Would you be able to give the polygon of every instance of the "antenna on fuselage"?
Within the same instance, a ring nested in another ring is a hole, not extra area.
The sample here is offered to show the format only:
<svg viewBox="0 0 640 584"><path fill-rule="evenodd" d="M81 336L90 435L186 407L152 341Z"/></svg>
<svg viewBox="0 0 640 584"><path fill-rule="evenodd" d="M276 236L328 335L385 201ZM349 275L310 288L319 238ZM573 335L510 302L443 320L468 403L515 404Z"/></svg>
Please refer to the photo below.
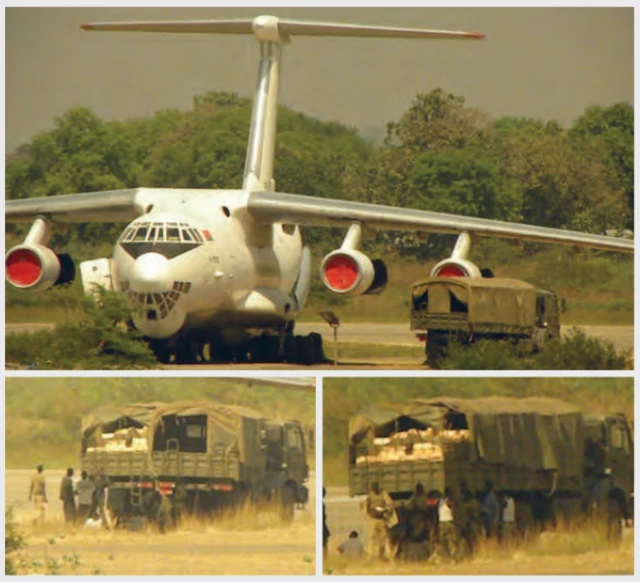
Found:
<svg viewBox="0 0 640 584"><path fill-rule="evenodd" d="M82 25L83 30L181 33L253 34L260 43L260 59L257 84L254 95L251 123L244 170L243 189L253 191L274 191L273 168L274 163L280 65L283 45L288 43L291 35L307 36L460 40L476 40L484 38L482 33L432 30L290 20L271 16L259 16L253 19L96 23Z"/></svg>

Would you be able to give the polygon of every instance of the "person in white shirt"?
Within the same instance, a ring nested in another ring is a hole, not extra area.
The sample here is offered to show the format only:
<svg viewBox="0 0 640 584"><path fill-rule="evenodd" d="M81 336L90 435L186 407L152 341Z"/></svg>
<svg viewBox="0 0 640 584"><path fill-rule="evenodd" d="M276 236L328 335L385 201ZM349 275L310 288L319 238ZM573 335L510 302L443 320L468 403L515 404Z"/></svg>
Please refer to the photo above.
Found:
<svg viewBox="0 0 640 584"><path fill-rule="evenodd" d="M451 489L447 487L445 490L444 495L440 500L438 506L438 531L439 555L443 558L449 559L457 561L458 555L458 542L455 523L455 502Z"/></svg>
<svg viewBox="0 0 640 584"><path fill-rule="evenodd" d="M510 543L515 537L517 529L516 528L516 511L515 502L512 496L504 492L502 494L503 505L502 510L502 539L504 543Z"/></svg>
<svg viewBox="0 0 640 584"><path fill-rule="evenodd" d="M364 555L364 547L360 539L357 531L353 531L349 534L349 538L345 540L338 546L337 550L342 556L353 559L358 558L362 558Z"/></svg>

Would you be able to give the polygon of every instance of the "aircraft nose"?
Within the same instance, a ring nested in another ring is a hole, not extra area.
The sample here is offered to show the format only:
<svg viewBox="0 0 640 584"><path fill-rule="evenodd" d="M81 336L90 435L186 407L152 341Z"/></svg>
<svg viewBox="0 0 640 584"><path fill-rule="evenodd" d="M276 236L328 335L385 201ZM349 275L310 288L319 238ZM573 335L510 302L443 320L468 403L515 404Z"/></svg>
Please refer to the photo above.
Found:
<svg viewBox="0 0 640 584"><path fill-rule="evenodd" d="M137 258L132 267L130 274L131 288L137 292L151 292L171 289L171 281L169 267L169 260L163 255L156 253L145 253Z"/></svg>

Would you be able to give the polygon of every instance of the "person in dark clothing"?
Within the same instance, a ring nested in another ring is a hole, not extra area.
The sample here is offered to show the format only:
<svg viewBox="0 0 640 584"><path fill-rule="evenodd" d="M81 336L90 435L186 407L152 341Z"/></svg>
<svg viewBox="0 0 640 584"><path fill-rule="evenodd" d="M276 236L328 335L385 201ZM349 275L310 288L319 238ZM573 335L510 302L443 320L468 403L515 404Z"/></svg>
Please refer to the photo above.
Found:
<svg viewBox="0 0 640 584"><path fill-rule="evenodd" d="M323 557L326 558L328 549L328 541L330 536L330 532L327 523L326 506L324 502L324 499L326 495L326 490L323 486Z"/></svg>
<svg viewBox="0 0 640 584"><path fill-rule="evenodd" d="M499 501L494 489L494 485L492 481L487 480L485 490L487 491L483 501L482 507L485 524L486 535L490 538L498 535L497 534L498 526L502 510L502 506Z"/></svg>
<svg viewBox="0 0 640 584"><path fill-rule="evenodd" d="M482 512L479 502L469 488L466 482L462 480L460 489L461 493L461 499L459 507L459 512L457 517L462 547L462 556L474 556L478 541L483 531Z"/></svg>
<svg viewBox="0 0 640 584"><path fill-rule="evenodd" d="M73 479L74 472L73 468L68 468L66 474L61 481L60 492L60 499L63 503L63 507L65 522L70 524L75 522L77 513L75 501L75 497Z"/></svg>
<svg viewBox="0 0 640 584"><path fill-rule="evenodd" d="M172 515L173 523L176 528L180 525L184 513L186 508L187 500L187 491L183 484L179 481L177 481L174 487L172 499Z"/></svg>
<svg viewBox="0 0 640 584"><path fill-rule="evenodd" d="M93 495L93 503L91 516L98 515L101 521L102 527L109 529L109 524L106 515L106 511L105 507L106 503L106 490L109 485L109 481L104 475L103 469L100 468L95 475L94 482L95 489Z"/></svg>
<svg viewBox="0 0 640 584"><path fill-rule="evenodd" d="M93 498L93 493L95 489L95 486L93 482L88 476L87 472L83 470L81 476L81 481L77 484L75 492L78 498L78 506L77 519L79 524L83 525L86 519L90 516Z"/></svg>

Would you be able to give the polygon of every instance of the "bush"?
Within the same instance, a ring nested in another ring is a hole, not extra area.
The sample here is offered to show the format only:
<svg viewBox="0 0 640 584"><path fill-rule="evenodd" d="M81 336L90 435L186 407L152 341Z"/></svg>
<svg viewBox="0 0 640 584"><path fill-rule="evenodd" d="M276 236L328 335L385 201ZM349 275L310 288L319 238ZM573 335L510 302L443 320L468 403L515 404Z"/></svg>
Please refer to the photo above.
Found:
<svg viewBox="0 0 640 584"><path fill-rule="evenodd" d="M567 370L617 370L630 368L630 352L618 352L611 342L587 336L581 331L573 328L569 335L549 342L545 346L543 350L534 357L532 365L534 369Z"/></svg>
<svg viewBox="0 0 640 584"><path fill-rule="evenodd" d="M459 343L451 343L446 350L445 355L441 361L439 368L449 370L512 370L528 368L528 362L515 349L514 345L509 341L499 341L483 340L467 345L463 345Z"/></svg>
<svg viewBox="0 0 640 584"><path fill-rule="evenodd" d="M129 321L130 313L125 300L118 294L102 290L97 301L91 297L85 298L86 319L78 323L65 323L57 326L52 330L47 330L26 334L14 334L6 336L6 362L13 362L39 369L113 369L150 368L156 366L157 362L148 344L137 331L128 331L125 323Z"/></svg>
<svg viewBox="0 0 640 584"><path fill-rule="evenodd" d="M16 575L17 573L11 554L25 546L25 542L22 536L18 530L13 515L13 509L10 507L5 509L5 575Z"/></svg>
<svg viewBox="0 0 640 584"><path fill-rule="evenodd" d="M465 346L457 343L450 344L440 364L440 369L455 370L520 370L524 369L545 370L618 370L631 368L630 352L617 351L611 342L587 336L580 330L574 328L569 335L550 341L537 353L524 355L509 341L497 341L483 340Z"/></svg>

